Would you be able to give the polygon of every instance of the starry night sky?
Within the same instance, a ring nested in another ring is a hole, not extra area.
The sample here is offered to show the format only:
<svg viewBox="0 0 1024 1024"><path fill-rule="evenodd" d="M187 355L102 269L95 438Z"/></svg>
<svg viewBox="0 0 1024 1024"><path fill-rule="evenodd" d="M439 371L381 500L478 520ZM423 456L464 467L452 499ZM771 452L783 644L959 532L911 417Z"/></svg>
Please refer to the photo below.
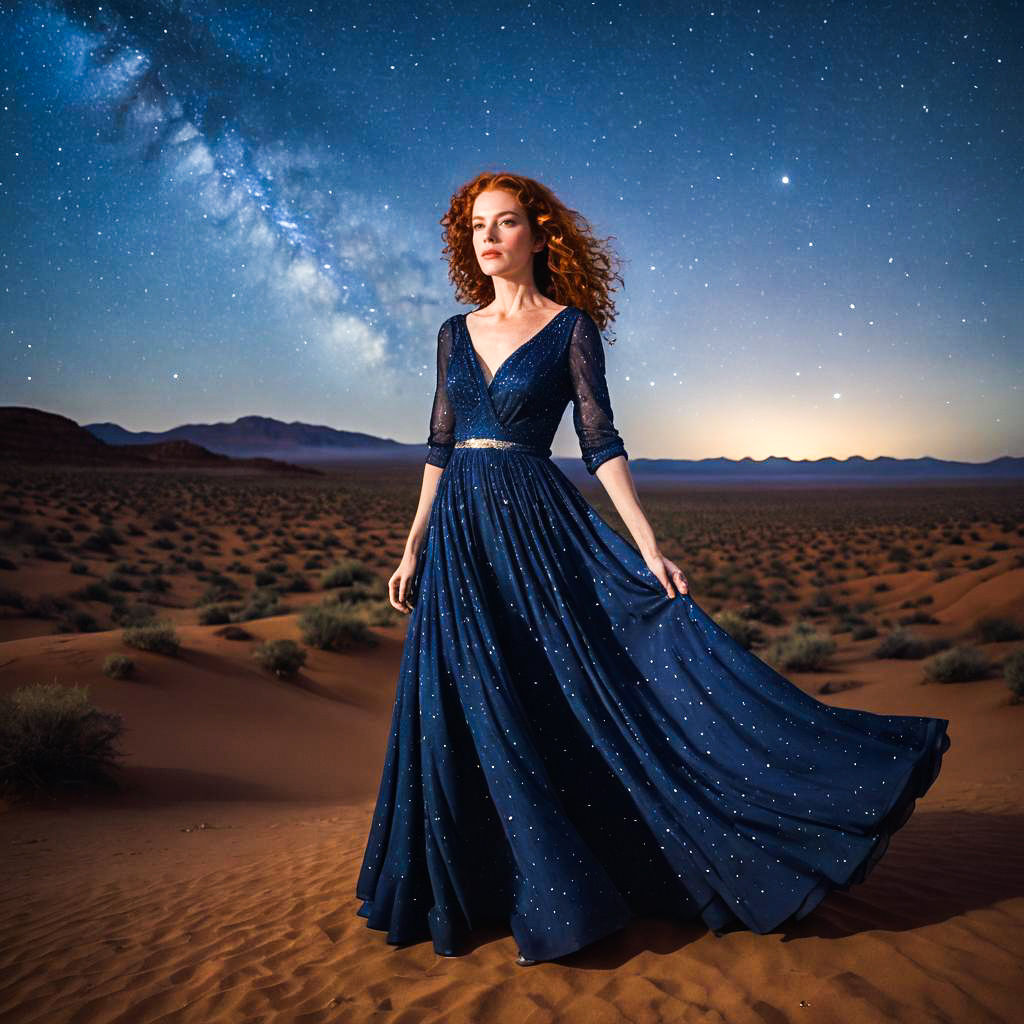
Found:
<svg viewBox="0 0 1024 1024"><path fill-rule="evenodd" d="M613 244L625 263L607 369L616 421L632 457L931 456L972 460L1024 454L1024 253L1024 11L1019 3L579 3L200 3L0 3L0 239L1 401L149 431L252 414L330 425L425 445L439 324L458 310L440 253L440 219L455 188L483 168L508 169L542 179ZM556 456L580 454L568 411L553 446Z"/></svg>

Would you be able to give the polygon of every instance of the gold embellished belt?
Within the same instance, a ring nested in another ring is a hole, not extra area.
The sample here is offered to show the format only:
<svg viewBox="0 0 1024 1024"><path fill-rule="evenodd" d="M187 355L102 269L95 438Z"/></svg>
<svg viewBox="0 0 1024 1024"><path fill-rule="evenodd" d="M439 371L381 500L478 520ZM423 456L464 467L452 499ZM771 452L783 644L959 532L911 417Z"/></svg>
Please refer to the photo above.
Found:
<svg viewBox="0 0 1024 1024"><path fill-rule="evenodd" d="M524 443L485 437L473 437L455 442L455 448L494 448L525 451L540 455L540 451L535 446Z"/></svg>

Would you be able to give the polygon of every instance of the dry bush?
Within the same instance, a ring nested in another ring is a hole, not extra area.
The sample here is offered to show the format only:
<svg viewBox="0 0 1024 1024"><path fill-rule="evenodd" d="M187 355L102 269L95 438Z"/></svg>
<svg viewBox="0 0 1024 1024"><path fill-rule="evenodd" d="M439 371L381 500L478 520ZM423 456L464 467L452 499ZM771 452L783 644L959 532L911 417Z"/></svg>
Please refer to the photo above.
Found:
<svg viewBox="0 0 1024 1024"><path fill-rule="evenodd" d="M66 687L55 683L24 686L0 698L0 789L8 796L19 796L31 791L96 783L110 785L112 781L107 773L122 755L116 746L123 728L120 716L97 709L89 702L87 687Z"/></svg>

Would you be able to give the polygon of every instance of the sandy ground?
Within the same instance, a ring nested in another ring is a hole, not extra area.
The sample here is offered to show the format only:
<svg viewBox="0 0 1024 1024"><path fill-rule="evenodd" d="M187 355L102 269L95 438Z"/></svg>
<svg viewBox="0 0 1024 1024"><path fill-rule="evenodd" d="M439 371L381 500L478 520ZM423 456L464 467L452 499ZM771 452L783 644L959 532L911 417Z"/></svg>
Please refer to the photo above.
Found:
<svg viewBox="0 0 1024 1024"><path fill-rule="evenodd" d="M953 742L939 779L865 884L831 896L799 925L766 936L734 931L719 940L698 925L649 918L558 962L520 969L508 930L483 931L463 958L438 958L429 942L396 950L356 915L355 885L379 778L406 622L377 630L379 647L350 654L311 650L298 682L279 681L251 663L248 644L216 636L216 627L179 624L183 650L174 658L127 650L117 632L20 636L17 622L0 645L0 690L49 681L87 684L94 704L125 717L122 791L78 794L3 808L0 819L0 1020L6 1023L378 1021L525 1024L554 1021L853 1022L1019 1021L1024 989L1024 706L1014 705L999 675L973 683L921 685L921 662L880 661L871 655L877 640L845 641L828 673L790 673L793 680L814 694L823 680L855 680L857 686L820 699L879 712L947 717ZM930 592L937 623L921 631L966 632L981 614L1024 615L1024 571L1008 563L934 583L932 573L903 572L885 598L892 604ZM99 667L111 650L131 654L139 666L139 681L108 680ZM291 614L245 623L258 640L297 634ZM986 644L995 659L1021 644Z"/></svg>
<svg viewBox="0 0 1024 1024"><path fill-rule="evenodd" d="M459 959L439 958L428 943L396 950L355 915L354 887L375 794L403 629L392 627L377 650L355 656L314 652L304 688L274 680L239 661L234 644L199 626L181 631L186 648L177 660L138 653L146 683L109 681L95 669L111 635L29 638L4 644L4 682L75 675L90 683L94 701L129 720L124 793L62 798L49 806L18 806L1 815L0 1016L4 1021L597 1021L1016 1021L1024 986L1024 706L1010 706L1002 681L921 686L916 664L858 662L854 651L843 669L865 685L825 699L883 712L950 717L953 742L940 777L866 884L828 897L812 916L783 934L710 936L701 926L646 919L557 963L519 969L510 933L480 933L477 946ZM290 625L285 617L249 625L262 638L286 634Z"/></svg>

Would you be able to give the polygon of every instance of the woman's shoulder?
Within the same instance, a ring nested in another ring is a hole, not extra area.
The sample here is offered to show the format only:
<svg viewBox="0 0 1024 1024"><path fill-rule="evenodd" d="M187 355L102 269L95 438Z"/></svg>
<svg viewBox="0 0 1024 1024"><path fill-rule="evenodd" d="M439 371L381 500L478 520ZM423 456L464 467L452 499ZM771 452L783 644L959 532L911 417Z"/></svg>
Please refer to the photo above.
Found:
<svg viewBox="0 0 1024 1024"><path fill-rule="evenodd" d="M601 339L603 333L599 325L590 312L583 308L574 306L570 308L576 312L573 318L573 334L578 337L585 336Z"/></svg>

